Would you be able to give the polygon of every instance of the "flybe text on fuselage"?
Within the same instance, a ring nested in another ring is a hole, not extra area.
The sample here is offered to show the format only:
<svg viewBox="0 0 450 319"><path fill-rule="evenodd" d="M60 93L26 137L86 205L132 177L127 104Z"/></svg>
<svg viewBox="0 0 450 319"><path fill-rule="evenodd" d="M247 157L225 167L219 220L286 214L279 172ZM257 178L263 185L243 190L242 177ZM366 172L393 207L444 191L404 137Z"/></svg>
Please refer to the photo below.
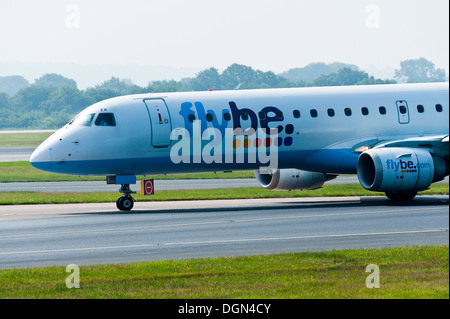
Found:
<svg viewBox="0 0 450 319"><path fill-rule="evenodd" d="M278 123L284 121L284 117L281 111L273 106L262 107L258 115L251 109L243 107L239 108L234 101L229 101L229 109L222 109L219 116L212 110L205 110L202 102L185 102L181 104L181 109L179 113L184 118L184 126L173 130L171 136L171 140L178 140L171 150L171 158L173 163L199 163L203 162L208 163L244 163L244 153L247 158L246 163L268 164L272 167L276 167L278 146L291 146L293 141L291 136L286 136L284 139L278 135L283 132L288 135L292 134L295 127L291 124L270 127L269 123ZM241 152L237 151L242 145Z"/></svg>
<svg viewBox="0 0 450 319"><path fill-rule="evenodd" d="M277 107L271 106L262 107L258 115L251 109L242 107L239 109L235 102L231 101L229 103L230 109L222 109L220 118L213 110L206 110L201 102L185 102L181 104L181 109L179 113L183 118L185 126L188 132L192 134L192 126L193 118L197 113L198 119L203 122L201 129L202 133L207 127L207 122L212 122L213 127L217 128L223 135L232 117L233 128L235 135L240 136L240 135L247 136L253 135L260 127L267 135L273 135L281 133L284 128L287 134L292 134L294 127L292 124L287 124L286 127L279 125L274 128L269 127L269 123L276 122L280 122L284 121L283 113ZM247 121L251 121L249 127L244 129L242 127L242 121ZM211 116L209 120L207 115ZM219 124L219 117L221 121ZM195 112L193 109L195 106Z"/></svg>

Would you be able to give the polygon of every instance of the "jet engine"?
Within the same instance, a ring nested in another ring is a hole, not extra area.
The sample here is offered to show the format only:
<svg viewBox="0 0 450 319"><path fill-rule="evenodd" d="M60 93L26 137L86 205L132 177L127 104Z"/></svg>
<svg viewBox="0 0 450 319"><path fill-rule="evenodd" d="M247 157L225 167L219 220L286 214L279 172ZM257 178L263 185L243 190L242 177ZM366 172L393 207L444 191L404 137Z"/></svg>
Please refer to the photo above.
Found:
<svg viewBox="0 0 450 319"><path fill-rule="evenodd" d="M273 190L310 190L320 188L327 181L335 178L336 176L323 173L319 173L294 169L278 169L272 172L269 171L265 172L255 171L255 174L257 181L262 188Z"/></svg>
<svg viewBox="0 0 450 319"><path fill-rule="evenodd" d="M448 164L444 159L432 156L427 150L419 149L396 147L398 148L386 148L372 149L364 152L359 156L357 164L357 174L361 185L368 190L386 192L387 197L394 198L399 195L397 199L404 199L413 198L417 192L428 188L432 183L443 179L448 173Z"/></svg>

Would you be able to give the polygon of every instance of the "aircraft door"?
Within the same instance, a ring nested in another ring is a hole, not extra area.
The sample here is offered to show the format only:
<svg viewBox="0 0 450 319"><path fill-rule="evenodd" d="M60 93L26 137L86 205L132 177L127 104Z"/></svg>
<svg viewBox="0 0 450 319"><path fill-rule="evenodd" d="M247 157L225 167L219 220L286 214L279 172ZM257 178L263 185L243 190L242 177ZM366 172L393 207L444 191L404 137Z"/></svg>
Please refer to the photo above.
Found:
<svg viewBox="0 0 450 319"><path fill-rule="evenodd" d="M151 143L153 147L158 148L166 147L170 145L171 123L170 115L166 104L163 99L145 99L144 102L148 111L150 117L151 129Z"/></svg>
<svg viewBox="0 0 450 319"><path fill-rule="evenodd" d="M398 114L398 120L400 124L408 124L410 121L409 114L409 110L407 102L404 100L397 100L396 103Z"/></svg>

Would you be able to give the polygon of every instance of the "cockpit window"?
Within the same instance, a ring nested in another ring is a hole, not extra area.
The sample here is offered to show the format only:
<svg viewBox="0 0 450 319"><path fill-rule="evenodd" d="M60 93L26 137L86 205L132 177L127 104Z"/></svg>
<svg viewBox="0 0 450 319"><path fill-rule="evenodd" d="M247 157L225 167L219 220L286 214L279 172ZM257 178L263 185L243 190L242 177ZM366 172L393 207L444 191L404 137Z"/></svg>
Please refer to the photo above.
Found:
<svg viewBox="0 0 450 319"><path fill-rule="evenodd" d="M85 126L91 126L93 118L94 118L95 114L96 113L89 113L85 114L81 114L76 117L71 121L68 123L71 124Z"/></svg>
<svg viewBox="0 0 450 319"><path fill-rule="evenodd" d="M100 113L95 121L95 125L98 126L116 126L116 123L115 118L113 113Z"/></svg>

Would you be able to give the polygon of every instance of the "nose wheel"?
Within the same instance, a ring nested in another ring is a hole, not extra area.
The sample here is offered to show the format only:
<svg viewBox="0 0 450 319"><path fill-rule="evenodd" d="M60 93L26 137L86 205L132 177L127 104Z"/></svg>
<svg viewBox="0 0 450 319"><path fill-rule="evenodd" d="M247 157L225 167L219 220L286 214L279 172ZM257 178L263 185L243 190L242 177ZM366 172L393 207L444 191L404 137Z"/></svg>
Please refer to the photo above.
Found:
<svg viewBox="0 0 450 319"><path fill-rule="evenodd" d="M131 190L129 184L122 184L120 190L118 191L122 193L125 195L121 197L116 201L116 205L119 210L125 211L129 211L133 208L134 204L134 200L135 201L131 195L133 193L137 193L132 191Z"/></svg>
<svg viewBox="0 0 450 319"><path fill-rule="evenodd" d="M116 205L119 210L125 211L129 211L133 208L134 204L134 199L130 196L122 196L116 201Z"/></svg>

